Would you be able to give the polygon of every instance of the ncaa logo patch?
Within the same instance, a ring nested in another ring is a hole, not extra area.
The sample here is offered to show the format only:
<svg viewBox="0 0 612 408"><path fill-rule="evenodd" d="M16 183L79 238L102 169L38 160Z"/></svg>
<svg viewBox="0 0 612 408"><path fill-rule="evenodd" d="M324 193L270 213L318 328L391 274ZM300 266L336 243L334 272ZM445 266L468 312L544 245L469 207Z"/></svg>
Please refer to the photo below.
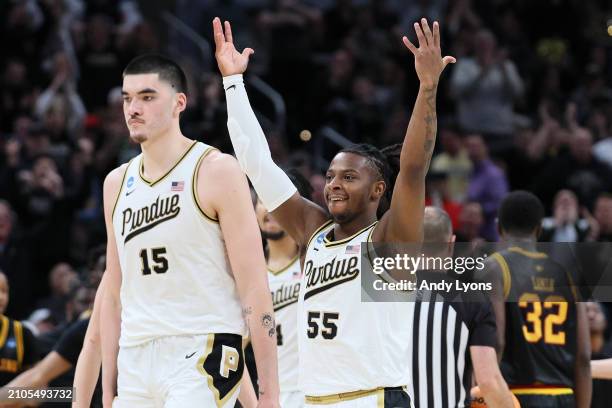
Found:
<svg viewBox="0 0 612 408"><path fill-rule="evenodd" d="M132 176L130 176L127 181L127 188L131 188L134 183L134 177Z"/></svg>
<svg viewBox="0 0 612 408"><path fill-rule="evenodd" d="M16 343L14 339L9 339L6 344L6 347L9 348L14 348L16 347Z"/></svg>

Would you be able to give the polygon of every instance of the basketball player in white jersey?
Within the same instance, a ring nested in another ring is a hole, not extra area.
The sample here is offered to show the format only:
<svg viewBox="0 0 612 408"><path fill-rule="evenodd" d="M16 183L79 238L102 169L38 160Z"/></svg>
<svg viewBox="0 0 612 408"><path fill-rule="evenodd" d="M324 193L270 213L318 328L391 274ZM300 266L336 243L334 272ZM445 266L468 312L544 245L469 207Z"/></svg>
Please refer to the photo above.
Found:
<svg viewBox="0 0 612 408"><path fill-rule="evenodd" d="M304 396L298 386L298 366L297 305L302 276L301 269L299 248L295 241L286 233L264 207L260 200L256 199L255 208L258 223L264 239L270 286L276 322L276 329L278 352L280 399L281 407L296 408L302 407L304 403ZM287 173L302 195L307 198L311 197L312 188L307 180L296 171L289 170Z"/></svg>
<svg viewBox="0 0 612 408"><path fill-rule="evenodd" d="M179 118L187 103L185 75L178 65L165 57L148 55L136 58L124 69L122 90L124 113L131 139L141 145L142 153L110 173L104 183L104 205L108 239L107 250L107 278L101 301L103 388L104 405L118 407L233 407L244 368L242 342L248 326L256 357L260 388L259 407L278 407L278 388L275 327L261 242L246 180L235 160L202 143L192 141L181 134Z"/></svg>
<svg viewBox="0 0 612 408"><path fill-rule="evenodd" d="M228 128L239 163L249 177L265 207L306 253L298 314L300 369L300 386L306 395L306 406L324 405L340 407L410 407L410 400L404 388L408 383L408 340L412 334L411 328L401 318L407 309L406 303L361 303L360 272L360 244L367 241L380 242L422 242L425 178L433 150L437 126L435 100L439 78L445 66L455 60L451 57L441 57L439 28L436 21L432 30L425 19L414 25L420 45L417 49L405 36L403 42L413 54L420 87L401 151L391 150L389 156L371 146L359 145L346 149L335 156L327 172L324 193L328 212L299 195L289 179L273 161L264 135L250 106L241 77L254 50L246 49L240 53L234 48L230 24L226 21L224 30L218 18L213 23L217 63L222 74L228 107ZM398 157L399 173L393 189L393 175L388 162Z"/></svg>

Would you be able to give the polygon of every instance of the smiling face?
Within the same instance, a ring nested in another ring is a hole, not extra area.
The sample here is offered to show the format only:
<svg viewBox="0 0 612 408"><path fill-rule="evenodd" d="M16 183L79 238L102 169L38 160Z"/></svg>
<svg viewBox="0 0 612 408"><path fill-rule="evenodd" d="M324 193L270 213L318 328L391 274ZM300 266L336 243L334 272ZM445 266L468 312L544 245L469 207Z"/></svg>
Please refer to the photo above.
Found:
<svg viewBox="0 0 612 408"><path fill-rule="evenodd" d="M124 115L131 139L136 142L141 144L154 139L160 135L168 132L178 125L179 116L186 106L186 97L184 93L175 91L169 83L159 79L159 74L154 73L146 74L129 74L124 76L122 90Z"/></svg>
<svg viewBox="0 0 612 408"><path fill-rule="evenodd" d="M342 152L335 156L326 173L326 183L324 189L324 198L329 212L336 223L340 224L348 222L363 214L371 211L375 214L381 197L385 190L385 183L366 157L354 153Z"/></svg>

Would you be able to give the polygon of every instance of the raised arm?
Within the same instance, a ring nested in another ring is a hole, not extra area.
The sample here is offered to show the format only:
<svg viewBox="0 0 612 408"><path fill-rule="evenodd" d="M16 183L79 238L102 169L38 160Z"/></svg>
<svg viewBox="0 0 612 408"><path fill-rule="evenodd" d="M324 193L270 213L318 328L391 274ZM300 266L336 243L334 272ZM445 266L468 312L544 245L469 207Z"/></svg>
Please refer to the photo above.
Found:
<svg viewBox="0 0 612 408"><path fill-rule="evenodd" d="M439 78L446 65L456 61L453 57L441 57L439 24L435 21L431 32L426 19L422 19L420 23L414 24L419 42L419 48L415 47L405 36L402 41L415 57L415 67L420 83L418 94L408 126L400 155L400 167L393 193L390 208L381 219L380 225L374 232L373 240L389 242L395 241L410 242L421 242L423 235L423 216L425 200L425 178L434 148L437 128L436 105L436 95Z"/></svg>
<svg viewBox="0 0 612 408"><path fill-rule="evenodd" d="M114 170L108 175L104 183L104 207L107 235L107 269L104 274L105 286L100 303L101 308L100 315L100 331L104 334L101 345L102 361L102 372L103 404L105 408L111 406L117 391L117 359L119 347L120 325L120 318L121 307L119 294L121 285L121 272L112 222L112 213L120 188L123 175L126 170L125 166Z"/></svg>
<svg viewBox="0 0 612 408"><path fill-rule="evenodd" d="M246 70L250 56L254 51L248 47L240 54L234 46L230 23L225 21L225 32L218 18L214 18L213 26L216 51L215 55L222 75L226 95L228 114L228 128L233 147L242 171L246 173L265 207L301 247L305 246L310 236L328 217L323 209L308 200L301 197L285 173L272 159L266 138L250 104L244 85L242 75Z"/></svg>
<svg viewBox="0 0 612 408"><path fill-rule="evenodd" d="M201 201L209 203L220 224L229 259L247 324L249 329L254 350L259 382L259 407L277 408L279 395L276 337L276 328L272 303L267 277L267 272L260 232L256 219L246 178L233 157L213 151L203 162L198 172L197 193Z"/></svg>

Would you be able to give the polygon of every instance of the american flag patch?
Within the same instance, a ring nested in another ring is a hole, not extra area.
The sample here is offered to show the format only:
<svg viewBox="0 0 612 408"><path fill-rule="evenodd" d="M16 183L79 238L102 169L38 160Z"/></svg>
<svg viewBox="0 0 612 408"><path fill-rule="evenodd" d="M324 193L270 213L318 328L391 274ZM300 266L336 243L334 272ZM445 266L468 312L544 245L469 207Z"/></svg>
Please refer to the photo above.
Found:
<svg viewBox="0 0 612 408"><path fill-rule="evenodd" d="M348 245L345 250L345 254L358 254L360 251L360 245L358 244L356 245Z"/></svg>
<svg viewBox="0 0 612 408"><path fill-rule="evenodd" d="M171 191L183 191L184 187L184 181L173 181L171 184Z"/></svg>

